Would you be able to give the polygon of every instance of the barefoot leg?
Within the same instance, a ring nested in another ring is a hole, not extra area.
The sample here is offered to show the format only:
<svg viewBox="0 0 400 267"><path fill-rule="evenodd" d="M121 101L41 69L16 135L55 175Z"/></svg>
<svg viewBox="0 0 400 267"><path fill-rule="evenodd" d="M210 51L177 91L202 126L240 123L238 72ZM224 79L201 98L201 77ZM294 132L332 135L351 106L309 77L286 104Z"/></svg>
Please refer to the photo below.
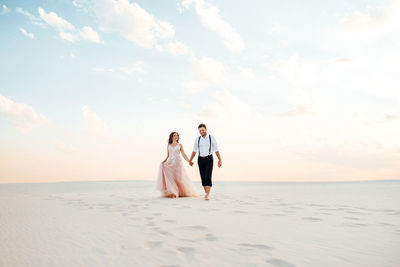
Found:
<svg viewBox="0 0 400 267"><path fill-rule="evenodd" d="M206 194L205 195L205 199L207 200L211 199L209 198L211 187L212 186L204 186L204 190Z"/></svg>

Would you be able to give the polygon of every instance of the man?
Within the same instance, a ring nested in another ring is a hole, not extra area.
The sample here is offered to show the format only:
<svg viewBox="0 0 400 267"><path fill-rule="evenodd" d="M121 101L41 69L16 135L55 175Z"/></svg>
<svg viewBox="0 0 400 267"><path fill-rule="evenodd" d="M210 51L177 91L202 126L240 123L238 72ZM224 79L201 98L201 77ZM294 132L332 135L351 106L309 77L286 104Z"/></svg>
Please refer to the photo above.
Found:
<svg viewBox="0 0 400 267"><path fill-rule="evenodd" d="M202 184L203 187L206 194L204 199L209 200L210 191L212 186L213 155L214 151L218 158L218 167L222 167L222 162L221 158L216 141L214 136L207 134L207 129L205 124L199 124L198 128L200 136L195 139L193 150L189 162L190 166L194 166L192 161L195 156L197 151L199 151L198 159L198 163Z"/></svg>

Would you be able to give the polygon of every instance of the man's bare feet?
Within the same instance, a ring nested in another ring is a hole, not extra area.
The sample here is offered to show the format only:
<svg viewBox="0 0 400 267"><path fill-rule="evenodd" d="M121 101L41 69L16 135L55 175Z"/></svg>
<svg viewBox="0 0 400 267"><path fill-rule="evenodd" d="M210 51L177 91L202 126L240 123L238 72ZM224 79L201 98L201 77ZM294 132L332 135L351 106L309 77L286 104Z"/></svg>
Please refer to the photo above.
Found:
<svg viewBox="0 0 400 267"><path fill-rule="evenodd" d="M205 200L210 200L209 194L206 194L205 196Z"/></svg>

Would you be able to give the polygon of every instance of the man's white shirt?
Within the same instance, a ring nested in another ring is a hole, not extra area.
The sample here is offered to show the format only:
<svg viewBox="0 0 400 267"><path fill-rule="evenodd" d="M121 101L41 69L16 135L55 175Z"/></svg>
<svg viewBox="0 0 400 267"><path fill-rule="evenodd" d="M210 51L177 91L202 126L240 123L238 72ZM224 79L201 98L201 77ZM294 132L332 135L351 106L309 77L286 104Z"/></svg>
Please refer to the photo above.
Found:
<svg viewBox="0 0 400 267"><path fill-rule="evenodd" d="M202 136L198 137L195 138L195 140L193 148L193 152L198 152L198 146L200 147L200 152L199 156L204 157L209 155L210 142L209 138L209 134L207 132L207 135L203 138ZM218 152L218 147L215 139L213 135L211 135L211 144L212 142L211 150L211 154ZM198 145L199 137L200 139L199 145Z"/></svg>

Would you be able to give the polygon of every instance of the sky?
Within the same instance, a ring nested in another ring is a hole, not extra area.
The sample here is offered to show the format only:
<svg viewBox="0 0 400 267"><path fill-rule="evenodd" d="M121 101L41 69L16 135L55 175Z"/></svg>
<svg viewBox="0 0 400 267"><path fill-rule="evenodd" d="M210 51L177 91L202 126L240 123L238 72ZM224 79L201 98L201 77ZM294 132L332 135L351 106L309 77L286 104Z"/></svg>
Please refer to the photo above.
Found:
<svg viewBox="0 0 400 267"><path fill-rule="evenodd" d="M213 181L340 181L400 179L400 1L339 0L335 1L287 1L170 0L162 1L94 0L0 1L0 183L112 180L156 180L160 162L166 158L168 135L177 130L186 154L190 155L198 133L197 124L206 123L209 133L215 136L222 158L222 168L214 167ZM196 162L193 167L184 165L193 181L201 180Z"/></svg>

